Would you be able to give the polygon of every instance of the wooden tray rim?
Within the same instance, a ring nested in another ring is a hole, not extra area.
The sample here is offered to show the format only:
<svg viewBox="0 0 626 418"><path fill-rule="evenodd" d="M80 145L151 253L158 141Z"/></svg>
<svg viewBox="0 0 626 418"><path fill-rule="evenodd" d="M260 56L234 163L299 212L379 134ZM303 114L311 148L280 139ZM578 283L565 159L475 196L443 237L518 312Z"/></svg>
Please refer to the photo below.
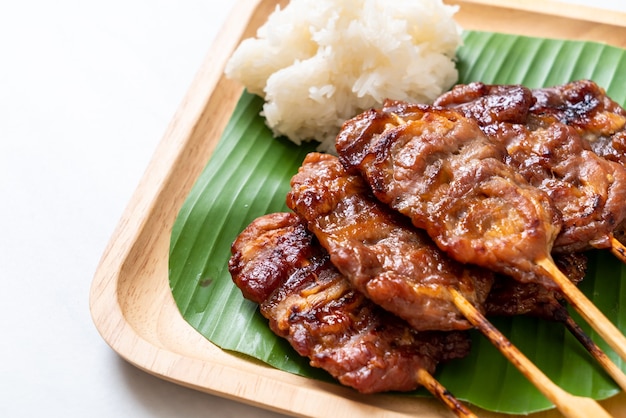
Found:
<svg viewBox="0 0 626 418"><path fill-rule="evenodd" d="M117 226L104 252L94 275L90 293L90 309L95 326L107 344L124 359L139 368L158 377L191 388L289 415L317 417L321 416L346 417L356 414L391 417L420 416L440 416L446 412L438 403L430 400L399 399L386 395L363 397L346 388L317 382L272 369L262 364L225 353L221 353L182 319L171 296L167 279L167 264L169 237L175 217L186 196L208 159L236 102L236 98L224 92L242 89L223 76L224 65L241 40L250 35L277 2L270 0L238 0L217 37L182 103L165 133ZM616 18L626 26L626 14L577 6L561 16L615 25ZM543 12L557 15L559 2L517 2L506 0L501 2L474 0L449 3L484 5L488 7L503 7L528 11L541 6ZM222 113L213 118L206 114L216 109L216 103L222 103ZM134 282L151 279L158 289L152 289L144 283L138 285ZM212 134L203 144L198 132L208 132ZM198 155L191 166L186 165L190 155ZM211 120L215 126L206 128Z"/></svg>

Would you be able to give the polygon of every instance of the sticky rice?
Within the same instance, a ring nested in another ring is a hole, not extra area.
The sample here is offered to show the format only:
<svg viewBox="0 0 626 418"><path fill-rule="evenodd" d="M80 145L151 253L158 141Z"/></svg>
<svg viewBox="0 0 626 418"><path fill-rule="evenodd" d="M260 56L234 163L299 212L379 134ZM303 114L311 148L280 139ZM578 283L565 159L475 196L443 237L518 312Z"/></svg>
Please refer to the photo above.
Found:
<svg viewBox="0 0 626 418"><path fill-rule="evenodd" d="M455 61L456 50L461 44L461 29L453 17L458 8L434 0L292 0L282 9L278 6L254 37L243 41L228 62L225 71L227 76L242 83L248 91L265 98L262 115L275 136L284 136L296 143L313 140L320 141L320 150L335 153L334 145L335 137L344 121L369 108L379 106L385 98L424 103L429 103L455 83L458 77Z"/></svg>

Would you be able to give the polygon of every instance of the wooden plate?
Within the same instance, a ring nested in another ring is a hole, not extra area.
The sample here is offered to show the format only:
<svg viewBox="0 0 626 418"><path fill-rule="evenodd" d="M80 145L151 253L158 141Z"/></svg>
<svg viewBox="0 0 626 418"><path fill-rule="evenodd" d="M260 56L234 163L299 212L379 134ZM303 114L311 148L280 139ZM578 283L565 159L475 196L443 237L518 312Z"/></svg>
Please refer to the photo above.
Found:
<svg viewBox="0 0 626 418"><path fill-rule="evenodd" d="M220 350L183 320L171 295L168 279L168 259L170 232L179 210L192 186L207 162L242 92L242 87L223 76L224 65L241 40L254 35L256 30L281 0L239 0L211 49L158 147L139 185L123 215L103 255L94 277L90 295L90 308L95 325L106 342L122 357L139 368L159 377L188 387L294 416L327 417L381 416L388 417L433 417L450 415L446 409L435 400L385 395L365 396L348 389L296 376ZM461 7L455 18L464 28L544 37L599 41L626 48L626 14L561 4L553 1L500 1L446 1ZM623 393L602 403L615 416L626 416L626 395ZM559 416L558 412L551 411L532 415L537 418ZM480 415L486 417L503 416L474 409Z"/></svg>

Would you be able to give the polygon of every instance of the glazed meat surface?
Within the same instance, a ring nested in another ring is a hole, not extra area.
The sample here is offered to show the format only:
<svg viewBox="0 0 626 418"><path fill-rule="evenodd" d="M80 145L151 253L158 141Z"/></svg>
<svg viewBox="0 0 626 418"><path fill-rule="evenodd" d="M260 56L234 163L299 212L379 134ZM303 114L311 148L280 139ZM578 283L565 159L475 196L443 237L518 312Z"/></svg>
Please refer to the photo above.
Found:
<svg viewBox="0 0 626 418"><path fill-rule="evenodd" d="M278 213L257 218L239 234L231 246L232 255L228 264L229 271L236 286L241 290L244 297L256 303L261 304L268 300L273 293L282 286L289 276L299 269L306 268L315 258L326 257L318 251L314 254L311 235L303 226L296 216L286 213Z"/></svg>
<svg viewBox="0 0 626 418"><path fill-rule="evenodd" d="M560 219L547 194L531 185L510 166L506 164L507 153L504 145L488 138L480 129L476 121L454 110L387 100L383 108L367 111L346 122L337 138L337 152L342 163L349 171L358 171L368 182L377 198L410 218L415 226L425 229L438 246L458 261L482 266L525 282L536 281L548 287L555 287L552 281L534 261L549 258L553 243L560 230Z"/></svg>
<svg viewBox="0 0 626 418"><path fill-rule="evenodd" d="M469 329L471 325L456 308L451 300L448 289L456 288L471 302L480 309L489 291L492 281L492 272L460 264L438 249L425 232L411 225L410 221L374 198L367 185L359 175L348 175L337 158L328 154L310 153L305 159L298 173L292 178L290 191L287 197L287 205L302 218L307 221L308 229L312 231L329 253L333 264L349 279L356 288L377 304L409 322L415 328L421 330L440 330Z"/></svg>
<svg viewBox="0 0 626 418"><path fill-rule="evenodd" d="M403 321L378 307L354 289L330 262L327 254L297 216L291 213L276 213L257 218L234 240L229 267L233 280L246 297L260 304L260 310L275 334L288 340L298 353L309 358L312 366L323 368L342 383L364 393L414 390L417 386L416 374L422 368L433 374L438 363L467 355L470 348L470 341L464 332L418 332Z"/></svg>
<svg viewBox="0 0 626 418"><path fill-rule="evenodd" d="M506 148L509 155L509 162L530 184L543 190L549 195L562 218L562 228L554 243L553 251L564 252L579 251L591 248L609 248L611 234L626 216L626 169L618 163L607 160L595 154L578 129L561 121L575 122L583 126L580 107L570 103L563 95L559 96L561 101L557 103L558 88L545 89L540 92L516 85L486 85L479 82L457 86L436 100L436 105L458 110L478 121L481 128L492 140L501 142ZM535 95L542 98L537 104Z"/></svg>
<svg viewBox="0 0 626 418"><path fill-rule="evenodd" d="M480 82L473 82L468 84L455 85L450 91L444 93L436 99L433 105L454 109L477 121L484 132L495 135L497 131L491 133L490 129L497 129L499 123L523 124L527 123L531 108L536 102L530 89L521 85L490 85Z"/></svg>
<svg viewBox="0 0 626 418"><path fill-rule="evenodd" d="M578 80L570 83L552 87L536 89L532 91L535 101L531 111L536 114L551 115L563 123L576 129L589 144L596 154L610 160L626 165L626 111L617 103L606 95L606 91L591 80Z"/></svg>
<svg viewBox="0 0 626 418"><path fill-rule="evenodd" d="M597 155L626 167L626 110L606 94L605 90L590 80L578 80L564 85L532 90L537 103L533 107L533 112L553 115L562 122L574 127L589 144L591 148ZM614 234L622 243L626 242L626 219L614 229Z"/></svg>

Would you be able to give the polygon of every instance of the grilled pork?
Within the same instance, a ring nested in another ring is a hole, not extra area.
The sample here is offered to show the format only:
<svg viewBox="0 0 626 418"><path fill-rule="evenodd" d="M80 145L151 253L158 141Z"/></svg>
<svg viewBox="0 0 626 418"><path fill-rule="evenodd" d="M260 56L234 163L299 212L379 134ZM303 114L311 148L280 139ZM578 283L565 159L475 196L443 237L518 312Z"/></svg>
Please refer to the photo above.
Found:
<svg viewBox="0 0 626 418"><path fill-rule="evenodd" d="M464 332L418 332L402 320L375 305L352 287L349 281L330 263L329 256L307 229L304 222L293 213L275 213L257 218L234 240L229 267L233 280L247 298L259 304L261 314L267 319L273 332L286 339L300 355L308 357L312 366L324 369L340 382L363 393L390 391L409 391L418 387L417 374L419 370L425 370L432 374L439 363L466 356L470 348L470 340Z"/></svg>

